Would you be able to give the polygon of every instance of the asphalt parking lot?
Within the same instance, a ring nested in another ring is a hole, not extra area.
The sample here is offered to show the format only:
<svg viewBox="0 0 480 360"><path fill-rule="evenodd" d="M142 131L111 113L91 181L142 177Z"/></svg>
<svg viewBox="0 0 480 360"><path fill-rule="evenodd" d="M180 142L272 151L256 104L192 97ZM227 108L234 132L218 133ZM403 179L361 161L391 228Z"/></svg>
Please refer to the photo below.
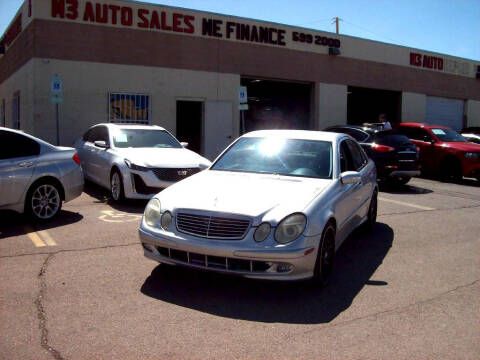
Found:
<svg viewBox="0 0 480 360"><path fill-rule="evenodd" d="M146 202L132 202L119 206L111 203L105 192L88 183L84 195L65 205L56 221L44 226L29 225L24 217L8 212L0 213L0 358L5 359L211 359L294 359L305 358L328 359L479 359L480 350L480 184L466 179L460 184L450 184L428 179L415 179L400 190L385 189L380 194L378 222L372 234L357 232L350 236L337 254L335 274L329 287L319 291L305 282L289 283L269 283L163 266L144 258L136 231Z"/></svg>

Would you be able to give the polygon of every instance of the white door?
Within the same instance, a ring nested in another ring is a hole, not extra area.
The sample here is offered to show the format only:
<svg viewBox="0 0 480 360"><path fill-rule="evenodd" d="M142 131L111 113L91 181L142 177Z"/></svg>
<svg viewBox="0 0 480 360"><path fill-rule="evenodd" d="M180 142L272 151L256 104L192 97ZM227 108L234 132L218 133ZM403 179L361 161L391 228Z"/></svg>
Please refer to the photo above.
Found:
<svg viewBox="0 0 480 360"><path fill-rule="evenodd" d="M426 109L426 123L430 124L447 126L459 132L463 127L464 104L463 100L443 98L437 97L427 96Z"/></svg>
<svg viewBox="0 0 480 360"><path fill-rule="evenodd" d="M233 106L232 102L218 101L205 101L205 108L204 139L204 149L205 157L212 161L232 142L232 134Z"/></svg>

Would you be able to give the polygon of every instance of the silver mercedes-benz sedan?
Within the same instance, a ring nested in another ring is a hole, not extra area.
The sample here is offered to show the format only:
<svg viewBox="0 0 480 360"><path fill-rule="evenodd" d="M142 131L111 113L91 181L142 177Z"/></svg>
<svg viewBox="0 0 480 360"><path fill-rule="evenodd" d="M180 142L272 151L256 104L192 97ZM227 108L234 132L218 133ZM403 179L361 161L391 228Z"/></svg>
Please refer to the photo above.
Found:
<svg viewBox="0 0 480 360"><path fill-rule="evenodd" d="M367 228L373 228L377 214L377 187L375 166L356 142L349 135L314 131L271 130L250 132L237 139L218 157L210 168L170 187L157 195L146 206L139 233L145 256L159 262L240 275L246 277L277 280L317 279L320 285L326 284L333 268L335 251L352 231L362 224Z"/></svg>
<svg viewBox="0 0 480 360"><path fill-rule="evenodd" d="M0 127L0 210L12 210L30 215L36 220L42 221L52 219L61 209L62 201L67 202L81 195L84 183L80 161L74 148L54 146L44 141L19 131Z"/></svg>
<svg viewBox="0 0 480 360"><path fill-rule="evenodd" d="M79 139L75 143L75 147L78 151L86 179L90 180L105 188L110 190L112 198L116 201L120 201L124 198L137 199L149 199L155 194L174 183L202 170L210 166L211 162L198 154L185 148L188 144L179 142L173 135L160 126L116 124L108 123L93 126Z"/></svg>

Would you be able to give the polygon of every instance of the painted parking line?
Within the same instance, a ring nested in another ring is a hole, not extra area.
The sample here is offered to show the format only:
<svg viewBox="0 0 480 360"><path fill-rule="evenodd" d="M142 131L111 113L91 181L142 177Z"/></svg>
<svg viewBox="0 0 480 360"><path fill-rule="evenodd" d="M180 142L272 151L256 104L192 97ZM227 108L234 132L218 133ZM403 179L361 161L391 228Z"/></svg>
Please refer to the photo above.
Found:
<svg viewBox="0 0 480 360"><path fill-rule="evenodd" d="M428 207L410 203L406 202L399 201L385 198L381 197L379 197L379 200L396 204L406 206L423 210L428 211L437 210L434 208Z"/></svg>
<svg viewBox="0 0 480 360"><path fill-rule="evenodd" d="M48 246L56 246L57 244L46 230L42 230L44 231L39 231L37 232L39 235L44 241Z"/></svg>
<svg viewBox="0 0 480 360"><path fill-rule="evenodd" d="M56 243L50 235L46 230L36 232L31 226L25 226L24 228L27 235L36 247L54 246L58 245Z"/></svg>

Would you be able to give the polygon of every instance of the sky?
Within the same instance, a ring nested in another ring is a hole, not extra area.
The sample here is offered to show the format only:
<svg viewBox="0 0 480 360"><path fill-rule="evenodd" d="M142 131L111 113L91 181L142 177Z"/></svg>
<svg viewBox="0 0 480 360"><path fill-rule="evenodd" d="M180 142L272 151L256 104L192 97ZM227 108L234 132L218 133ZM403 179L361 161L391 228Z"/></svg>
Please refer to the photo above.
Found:
<svg viewBox="0 0 480 360"><path fill-rule="evenodd" d="M340 34L347 35L431 51L480 61L480 0L313 0L160 0L151 0L146 2L206 11L308 28L322 31L335 32L335 26L332 22L332 18L337 17L341 18L340 27ZM23 1L19 0L0 0L0 35L4 32ZM35 1L51 1L49 0L31 0Z"/></svg>

